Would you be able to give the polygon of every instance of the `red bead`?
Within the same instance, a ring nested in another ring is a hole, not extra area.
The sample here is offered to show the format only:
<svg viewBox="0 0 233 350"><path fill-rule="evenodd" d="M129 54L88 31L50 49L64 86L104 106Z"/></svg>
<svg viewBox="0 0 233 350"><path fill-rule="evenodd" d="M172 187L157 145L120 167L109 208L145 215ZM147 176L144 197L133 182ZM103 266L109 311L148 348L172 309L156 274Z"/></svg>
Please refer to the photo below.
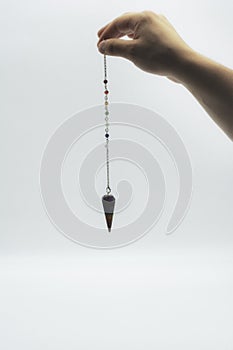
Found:
<svg viewBox="0 0 233 350"><path fill-rule="evenodd" d="M110 92L107 90L105 90L104 93L107 94Z"/></svg>

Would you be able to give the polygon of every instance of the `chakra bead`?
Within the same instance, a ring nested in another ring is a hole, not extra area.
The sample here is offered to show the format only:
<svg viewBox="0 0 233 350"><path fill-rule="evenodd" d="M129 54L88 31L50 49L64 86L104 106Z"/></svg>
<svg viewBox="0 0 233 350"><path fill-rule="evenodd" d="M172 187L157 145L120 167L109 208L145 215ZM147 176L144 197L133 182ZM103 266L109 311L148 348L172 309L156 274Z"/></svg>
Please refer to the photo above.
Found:
<svg viewBox="0 0 233 350"><path fill-rule="evenodd" d="M108 132L107 134L106 132L105 137L108 138L109 136Z"/></svg>
<svg viewBox="0 0 233 350"><path fill-rule="evenodd" d="M107 94L110 92L107 90L105 90L104 93Z"/></svg>
<svg viewBox="0 0 233 350"><path fill-rule="evenodd" d="M108 105L108 101L105 101L105 105Z"/></svg>
<svg viewBox="0 0 233 350"><path fill-rule="evenodd" d="M106 110L105 115L109 115L109 112L107 111Z"/></svg>
<svg viewBox="0 0 233 350"><path fill-rule="evenodd" d="M105 79L103 82L105 83L103 84L107 84L108 82L109 81Z"/></svg>

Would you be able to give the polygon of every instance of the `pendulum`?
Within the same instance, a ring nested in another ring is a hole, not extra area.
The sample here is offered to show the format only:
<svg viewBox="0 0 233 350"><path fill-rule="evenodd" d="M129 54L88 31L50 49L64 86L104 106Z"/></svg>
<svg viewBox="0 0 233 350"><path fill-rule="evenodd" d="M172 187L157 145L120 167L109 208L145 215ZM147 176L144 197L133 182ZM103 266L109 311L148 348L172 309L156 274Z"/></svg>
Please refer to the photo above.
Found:
<svg viewBox="0 0 233 350"><path fill-rule="evenodd" d="M109 177L109 125L109 121L108 100L108 94L109 92L107 86L108 81L107 78L106 57L105 53L104 56L104 80L103 82L105 86L105 92L104 90L105 98L105 140L106 156L106 160L107 180L106 193L102 198L102 202L104 210L106 222L107 223L108 231L111 232L112 223L114 210L115 203L115 199L113 195L110 194L111 192Z"/></svg>
<svg viewBox="0 0 233 350"><path fill-rule="evenodd" d="M107 76L106 55L104 53L104 80L103 82L105 86L105 92L104 90L105 98L105 140L106 156L106 160L107 180L106 193L102 198L102 202L104 210L108 231L111 232L112 222L115 203L115 199L113 195L110 194L111 192L109 177L109 121L108 100L108 94L109 92L107 86L108 81Z"/></svg>

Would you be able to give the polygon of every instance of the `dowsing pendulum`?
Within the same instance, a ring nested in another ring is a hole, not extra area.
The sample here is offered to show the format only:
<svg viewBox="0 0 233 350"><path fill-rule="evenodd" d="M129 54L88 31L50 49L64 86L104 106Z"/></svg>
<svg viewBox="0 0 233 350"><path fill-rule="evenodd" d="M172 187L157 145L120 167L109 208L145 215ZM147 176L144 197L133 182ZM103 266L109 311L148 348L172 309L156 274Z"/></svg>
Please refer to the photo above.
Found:
<svg viewBox="0 0 233 350"><path fill-rule="evenodd" d="M102 202L104 210L108 231L111 232L112 223L114 210L115 203L115 199L111 192L109 177L109 123L108 98L108 94L109 92L107 86L108 81L107 76L106 55L104 53L104 80L103 82L105 86L105 92L104 90L105 98L105 138L106 158L106 162L107 180L106 193L102 198Z"/></svg>

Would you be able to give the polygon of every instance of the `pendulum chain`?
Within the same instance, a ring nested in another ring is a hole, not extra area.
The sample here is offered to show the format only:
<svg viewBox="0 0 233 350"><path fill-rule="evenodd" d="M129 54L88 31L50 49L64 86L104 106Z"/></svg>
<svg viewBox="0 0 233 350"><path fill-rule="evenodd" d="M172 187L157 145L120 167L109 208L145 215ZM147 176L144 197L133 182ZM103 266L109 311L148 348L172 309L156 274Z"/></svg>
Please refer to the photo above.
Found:
<svg viewBox="0 0 233 350"><path fill-rule="evenodd" d="M106 193L109 194L111 193L110 183L109 168L109 121L108 98L108 94L109 92L107 86L108 81L107 78L107 72L106 55L104 55L104 76L105 92L104 90L105 96L105 135L106 159L106 164L107 178L107 182Z"/></svg>
<svg viewBox="0 0 233 350"><path fill-rule="evenodd" d="M108 231L111 232L111 229L113 217L115 202L115 197L109 193L111 193L109 172L110 174L109 167L109 123L108 96L109 92L107 86L108 81L107 78L107 70L106 59L106 55L104 55L104 79L103 83L105 84L105 92L104 90L105 98L105 137L106 157L107 185L106 189L106 193L102 198L102 202L104 210Z"/></svg>

